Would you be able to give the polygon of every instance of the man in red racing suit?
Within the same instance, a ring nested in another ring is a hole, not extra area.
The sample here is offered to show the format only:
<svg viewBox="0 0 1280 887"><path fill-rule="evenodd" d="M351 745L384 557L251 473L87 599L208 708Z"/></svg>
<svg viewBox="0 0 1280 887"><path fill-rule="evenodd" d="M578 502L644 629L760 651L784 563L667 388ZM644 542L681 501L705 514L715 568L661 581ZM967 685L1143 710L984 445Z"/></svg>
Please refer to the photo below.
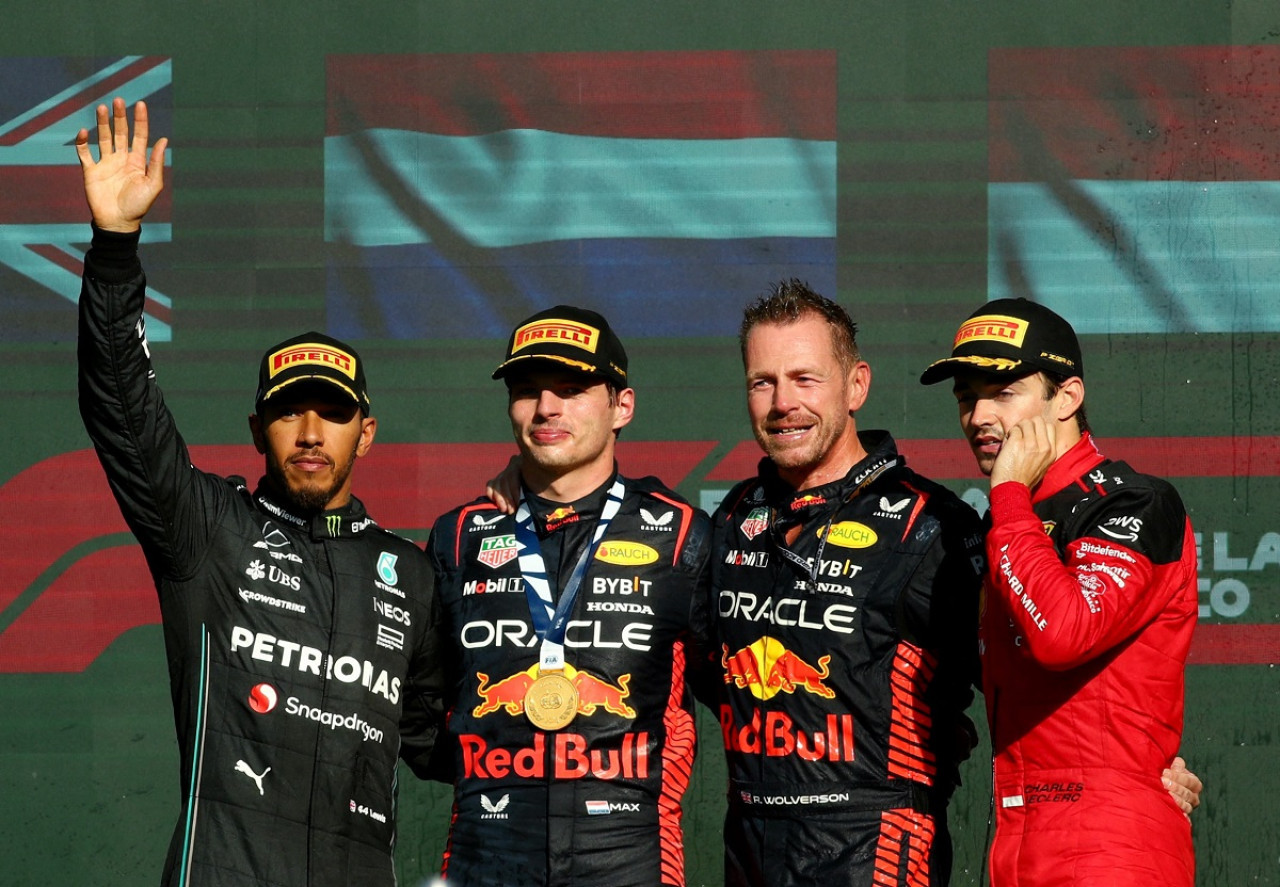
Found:
<svg viewBox="0 0 1280 887"><path fill-rule="evenodd" d="M960 327L951 357L935 363L921 376L925 385L953 376L962 427L991 486L987 577L980 638L984 691L993 741L996 832L990 860L992 887L1148 887L1152 884L1192 885L1195 873L1188 821L1157 775L1174 760L1182 732L1185 665L1197 613L1195 544L1189 520L1178 494L1168 483L1103 458L1084 418L1083 366L1075 333L1063 318L1025 299L1005 299L984 305Z"/></svg>

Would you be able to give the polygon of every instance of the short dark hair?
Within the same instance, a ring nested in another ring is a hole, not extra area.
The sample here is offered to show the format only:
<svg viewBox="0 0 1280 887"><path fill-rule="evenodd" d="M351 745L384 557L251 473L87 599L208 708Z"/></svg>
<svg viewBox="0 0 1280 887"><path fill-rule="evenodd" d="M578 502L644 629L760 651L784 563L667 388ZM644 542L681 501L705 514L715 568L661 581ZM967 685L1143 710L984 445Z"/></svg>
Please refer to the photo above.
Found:
<svg viewBox="0 0 1280 887"><path fill-rule="evenodd" d="M1052 399L1064 383L1074 376L1066 374L1057 373L1041 370L1040 374L1043 380L1046 400ZM1087 419L1084 402L1082 402L1074 415L1078 429L1083 434L1091 430Z"/></svg>
<svg viewBox="0 0 1280 887"><path fill-rule="evenodd" d="M740 348L745 365L747 339L754 326L767 323L785 325L794 323L809 315L815 315L826 321L831 331L836 358L846 372L862 359L856 341L857 325L840 305L814 291L807 283L795 277L774 283L768 293L759 297L745 309L739 333Z"/></svg>

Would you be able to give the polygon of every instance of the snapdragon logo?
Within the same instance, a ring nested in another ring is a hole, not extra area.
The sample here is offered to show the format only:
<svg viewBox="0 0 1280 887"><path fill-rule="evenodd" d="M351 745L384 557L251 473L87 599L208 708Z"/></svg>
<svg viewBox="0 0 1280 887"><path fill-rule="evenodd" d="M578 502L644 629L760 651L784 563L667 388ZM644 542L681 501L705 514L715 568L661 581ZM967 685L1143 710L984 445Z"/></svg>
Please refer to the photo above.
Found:
<svg viewBox="0 0 1280 887"><path fill-rule="evenodd" d="M382 742L384 738L384 731L368 723L356 713L345 714L327 711L303 703L296 697L290 697L286 702L286 710L289 714L307 719L333 730L350 730L361 734L364 741Z"/></svg>

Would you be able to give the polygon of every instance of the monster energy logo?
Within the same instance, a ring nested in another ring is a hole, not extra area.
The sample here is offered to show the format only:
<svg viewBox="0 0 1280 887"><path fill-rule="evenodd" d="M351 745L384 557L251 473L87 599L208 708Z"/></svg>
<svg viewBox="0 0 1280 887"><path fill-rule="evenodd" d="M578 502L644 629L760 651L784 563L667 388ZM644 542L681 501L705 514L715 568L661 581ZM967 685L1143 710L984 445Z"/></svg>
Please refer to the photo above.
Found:
<svg viewBox="0 0 1280 887"><path fill-rule="evenodd" d="M326 524L328 532L331 537L336 537L340 534L341 526L341 515L326 515Z"/></svg>

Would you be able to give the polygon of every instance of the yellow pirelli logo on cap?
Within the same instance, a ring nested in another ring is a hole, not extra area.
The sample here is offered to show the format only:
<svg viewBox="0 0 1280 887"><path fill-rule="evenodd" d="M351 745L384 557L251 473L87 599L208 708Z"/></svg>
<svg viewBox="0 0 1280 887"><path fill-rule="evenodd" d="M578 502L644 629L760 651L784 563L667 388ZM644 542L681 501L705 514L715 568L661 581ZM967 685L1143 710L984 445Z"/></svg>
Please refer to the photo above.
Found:
<svg viewBox="0 0 1280 887"><path fill-rule="evenodd" d="M356 376L354 358L344 351L323 344L302 343L279 350L271 355L268 363L270 379L286 369L300 365L312 365L332 367L340 371L354 381Z"/></svg>
<svg viewBox="0 0 1280 887"><path fill-rule="evenodd" d="M566 320L554 319L544 319L524 325L516 330L511 351L513 355L522 349L541 342L555 342L573 346L594 354L599 341L600 333L597 328L587 325Z"/></svg>
<svg viewBox="0 0 1280 887"><path fill-rule="evenodd" d="M1018 318L1000 315L987 315L974 318L964 323L958 330L953 345L953 349L965 343L973 341L994 341L1021 347L1025 338L1028 326L1027 322Z"/></svg>

